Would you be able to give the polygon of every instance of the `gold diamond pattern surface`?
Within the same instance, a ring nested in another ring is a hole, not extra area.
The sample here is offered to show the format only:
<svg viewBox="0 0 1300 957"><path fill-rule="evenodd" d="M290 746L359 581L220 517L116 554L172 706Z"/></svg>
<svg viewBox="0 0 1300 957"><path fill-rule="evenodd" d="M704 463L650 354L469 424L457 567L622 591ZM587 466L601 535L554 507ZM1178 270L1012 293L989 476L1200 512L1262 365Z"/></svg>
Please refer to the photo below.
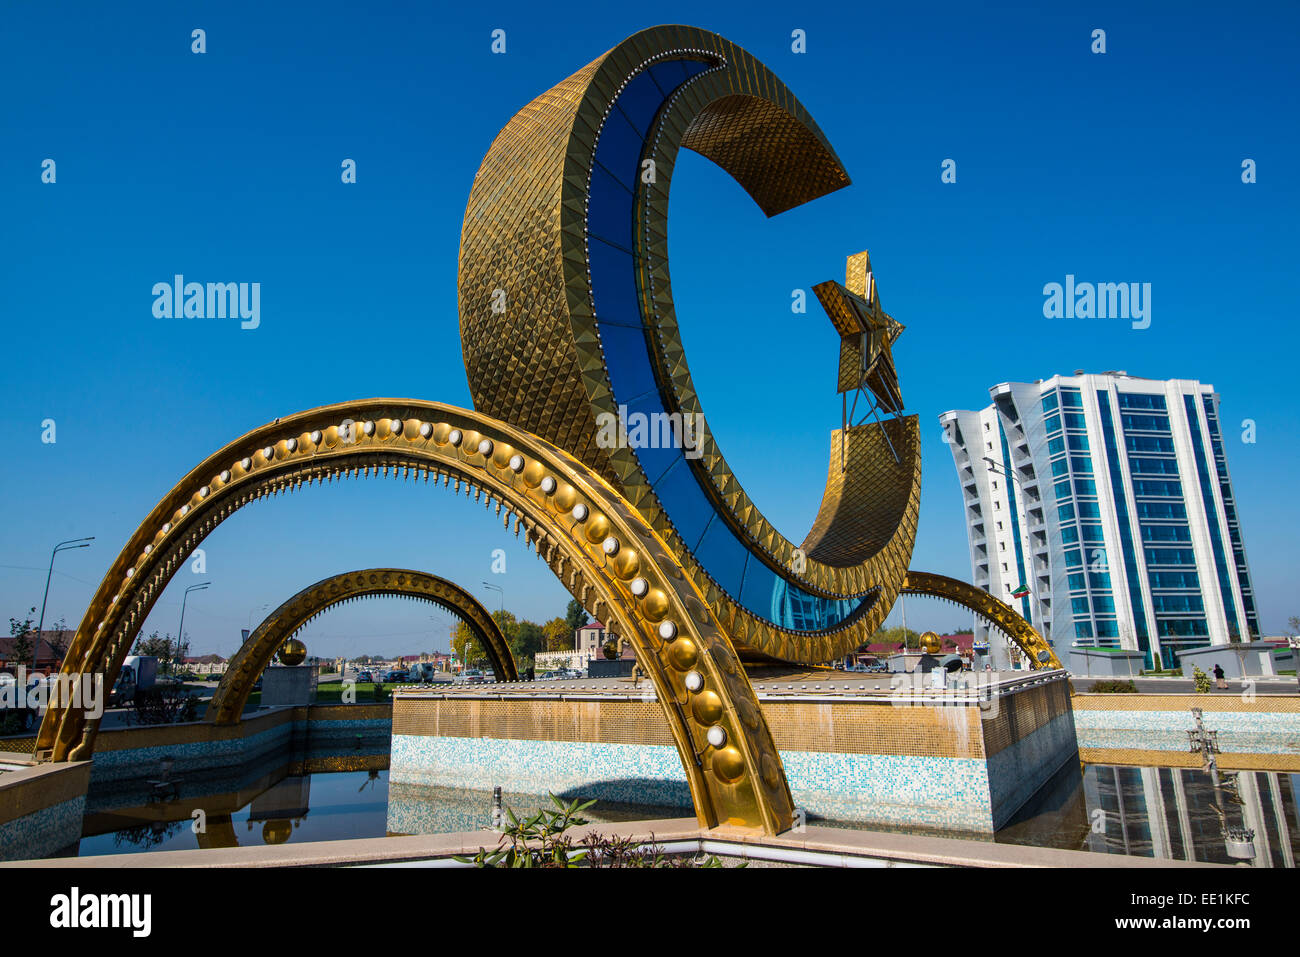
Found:
<svg viewBox="0 0 1300 957"><path fill-rule="evenodd" d="M713 33L686 27L656 27L637 34L524 107L495 140L477 175L462 229L460 287L462 343L475 406L531 430L573 453L619 490L670 544L741 651L749 657L804 662L827 661L861 644L885 617L902 580L915 535L915 496L919 496L919 445L905 442L902 464L892 452L874 459L868 451L888 444L851 441L853 475L826 488L822 513L831 523L815 528L815 555L782 537L748 498L707 428L701 438L701 457L690 464L721 517L747 543L755 557L816 596L865 599L862 611L825 633L791 632L753 614L714 580L678 534L632 449L597 445L597 415L618 415L592 299L587 259L588 189L600 127L624 84L650 61L690 57L711 67L674 91L647 133L647 158L654 160L656 176L643 187L634 225L642 311L650 323L649 340L667 409L702 416L677 327L667 256L667 199L677 152L684 147L707 156L734 177L769 216L849 185L844 168L815 122L784 84L747 52ZM893 533L857 538L862 528ZM841 461L836 437L831 462ZM877 499L861 493L890 489ZM901 495L890 485L902 475ZM889 427L914 431L915 423Z"/></svg>

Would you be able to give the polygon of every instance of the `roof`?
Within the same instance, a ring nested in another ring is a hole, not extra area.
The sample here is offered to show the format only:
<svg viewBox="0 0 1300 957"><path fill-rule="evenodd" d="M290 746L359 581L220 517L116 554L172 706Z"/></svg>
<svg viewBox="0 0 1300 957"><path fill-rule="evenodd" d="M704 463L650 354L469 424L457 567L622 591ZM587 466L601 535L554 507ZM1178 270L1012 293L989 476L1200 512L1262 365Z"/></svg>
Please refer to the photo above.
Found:
<svg viewBox="0 0 1300 957"><path fill-rule="evenodd" d="M38 661L51 662L62 658L62 653L56 655L50 643L51 640L58 640L65 652L70 645L75 634L72 630L56 630L44 629L42 633L38 657ZM0 637L0 658L10 662L14 653L13 647L16 640L14 637ZM36 633L32 630L25 633L28 641L33 641Z"/></svg>

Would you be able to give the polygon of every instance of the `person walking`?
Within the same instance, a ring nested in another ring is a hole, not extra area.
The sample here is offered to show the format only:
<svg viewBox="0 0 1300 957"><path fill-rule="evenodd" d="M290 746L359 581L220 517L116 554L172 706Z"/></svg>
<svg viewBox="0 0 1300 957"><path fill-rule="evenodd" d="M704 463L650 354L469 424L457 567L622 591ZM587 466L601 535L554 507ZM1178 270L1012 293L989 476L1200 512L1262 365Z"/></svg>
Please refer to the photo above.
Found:
<svg viewBox="0 0 1300 957"><path fill-rule="evenodd" d="M1216 681L1216 688L1227 690L1228 686L1224 670L1220 664L1216 663L1213 670Z"/></svg>

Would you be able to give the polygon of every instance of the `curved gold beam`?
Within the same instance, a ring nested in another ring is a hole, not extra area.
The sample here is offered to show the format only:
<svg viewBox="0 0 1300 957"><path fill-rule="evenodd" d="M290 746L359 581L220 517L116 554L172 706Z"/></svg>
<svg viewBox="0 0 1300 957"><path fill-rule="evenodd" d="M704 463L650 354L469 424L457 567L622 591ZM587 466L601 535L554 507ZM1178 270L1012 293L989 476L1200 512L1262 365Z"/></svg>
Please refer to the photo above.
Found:
<svg viewBox="0 0 1300 957"><path fill-rule="evenodd" d="M778 833L791 825L794 807L781 762L750 682L724 630L665 543L633 507L596 474L549 443L476 412L419 400L373 399L321 407L276 420L232 442L197 466L160 501L122 550L96 592L64 658L65 675L101 673L110 687L150 609L175 572L211 530L248 502L309 483L357 473L433 479L493 506L538 552L585 608L633 644L639 661L652 682L680 753L700 823L707 828L726 823ZM72 701L48 709L37 739L37 756L56 761L90 759L98 724Z"/></svg>
<svg viewBox="0 0 1300 957"><path fill-rule="evenodd" d="M334 605L364 597L395 596L427 601L448 609L465 622L488 657L499 681L516 681L518 674L509 645L489 611L471 594L447 579L408 569L374 568L348 572L326 578L304 589L278 607L252 632L232 659L209 705L204 720L217 724L234 724L240 720L254 683L280 647L315 617Z"/></svg>
<svg viewBox="0 0 1300 957"><path fill-rule="evenodd" d="M1050 644L1039 634L1035 628L1010 606L982 589L962 581L937 574L908 570L902 589L903 593L940 598L965 607L1010 637L1025 654L1034 669L1044 668L1061 669L1062 665Z"/></svg>
<svg viewBox="0 0 1300 957"><path fill-rule="evenodd" d="M712 32L683 26L662 26L637 33L524 107L496 137L476 176L462 227L458 283L462 346L475 407L528 429L569 450L624 494L671 547L745 655L801 662L826 662L868 640L891 608L913 548L919 507L920 465L915 416L872 426L850 429L848 456L840 451L845 435L833 436L832 472L817 525L801 547L785 539L746 496L708 429L698 437L700 456L685 464L718 518L747 549L747 562L763 565L810 598L857 602L854 612L819 630L793 630L741 600L739 583L716 579L674 524L633 448L600 442L600 423L617 417L621 406L610 373L611 337L643 336L666 411L703 416L688 368L673 305L667 253L668 193L680 148L698 151L732 175L770 216L849 185L843 165L810 114L775 75L746 51ZM614 315L596 299L594 251L614 248L589 234L588 223L609 195L620 196L616 217L606 201L602 222L626 215L619 240L629 257L619 301L630 315ZM608 122L623 136L642 136L642 172L634 198L609 192L610 172L595 159ZM638 95L665 98L648 127L636 132L625 123L619 97L640 82ZM650 87L643 81L657 67L665 67Z"/></svg>

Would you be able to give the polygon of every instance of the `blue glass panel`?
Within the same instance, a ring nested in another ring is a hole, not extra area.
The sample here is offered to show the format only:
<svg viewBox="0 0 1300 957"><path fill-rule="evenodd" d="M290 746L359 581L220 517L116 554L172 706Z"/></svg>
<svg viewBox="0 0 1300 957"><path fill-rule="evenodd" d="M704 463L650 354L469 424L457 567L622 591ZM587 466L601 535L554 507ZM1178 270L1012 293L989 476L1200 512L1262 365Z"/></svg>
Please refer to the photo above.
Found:
<svg viewBox="0 0 1300 957"><path fill-rule="evenodd" d="M671 468L689 473L689 466L681 449L671 446L665 447L661 445L633 446L638 460L649 481L657 491L659 482ZM657 390L634 398L625 403L627 416L642 415L649 417L662 410L662 402ZM696 495L692 497L704 503L698 506L712 511L712 506L705 497L697 482L695 489ZM661 498L661 502L675 521L676 515L671 510L671 506ZM646 429L648 433L655 430Z"/></svg>
<svg viewBox="0 0 1300 957"><path fill-rule="evenodd" d="M618 96L617 106L637 133L639 139L643 140L655 116L664 100L665 95L649 71L643 71L633 78Z"/></svg>
<svg viewBox="0 0 1300 957"><path fill-rule="evenodd" d="M740 596L742 583L748 552L720 516L710 524L694 553L717 583L733 596Z"/></svg>
<svg viewBox="0 0 1300 957"><path fill-rule="evenodd" d="M595 165L592 170L591 183L591 196L587 224L589 234L616 245L631 253L633 249L633 194L600 165Z"/></svg>
<svg viewBox="0 0 1300 957"><path fill-rule="evenodd" d="M595 159L623 183L636 183L644 140L617 109L610 113L602 127L598 141Z"/></svg>
<svg viewBox="0 0 1300 957"><path fill-rule="evenodd" d="M712 504L704 495L683 456L678 450L675 457L679 460L654 484L655 493L671 518L674 527L686 542L695 542L700 539L714 511ZM648 450L638 449L638 453Z"/></svg>
<svg viewBox="0 0 1300 957"><path fill-rule="evenodd" d="M643 330L602 322L599 327L601 339L616 401L625 404L653 391L657 393L657 381L649 364ZM656 402L652 409L662 409L662 402Z"/></svg>
<svg viewBox="0 0 1300 957"><path fill-rule="evenodd" d="M770 611L777 580L775 573L761 561L756 558L748 562L740 598L742 604L751 610L762 609L761 616L770 619Z"/></svg>
<svg viewBox="0 0 1300 957"><path fill-rule="evenodd" d="M598 320L638 328L642 326L640 310L637 300L632 256L626 252L594 238L588 244L593 300Z"/></svg>

